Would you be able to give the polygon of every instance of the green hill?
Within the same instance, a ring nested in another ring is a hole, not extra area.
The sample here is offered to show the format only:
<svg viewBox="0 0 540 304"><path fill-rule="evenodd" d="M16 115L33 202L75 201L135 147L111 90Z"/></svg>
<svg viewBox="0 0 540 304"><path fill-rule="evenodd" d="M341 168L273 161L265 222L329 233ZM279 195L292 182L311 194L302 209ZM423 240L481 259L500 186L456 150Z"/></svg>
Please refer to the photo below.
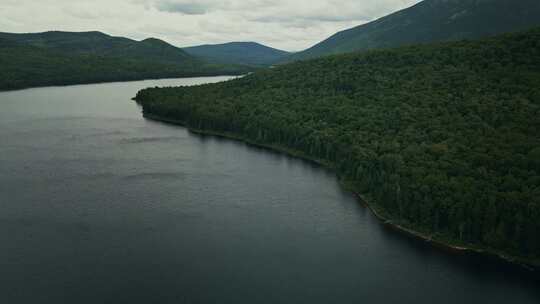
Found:
<svg viewBox="0 0 540 304"><path fill-rule="evenodd" d="M297 53L288 58L287 61L307 59L326 55L378 48L384 48L421 43L480 38L502 33L524 30L540 25L540 1L530 0L425 0L409 8L357 27L340 32L318 44L302 52Z"/></svg>
<svg viewBox="0 0 540 304"><path fill-rule="evenodd" d="M114 37L98 32L44 32L46 33L24 34L0 33L0 90L4 90L38 86L57 85L145 79L152 78L202 76L247 73L251 68L241 66L209 63L186 53L181 49L157 39L149 39L138 41L120 37Z"/></svg>
<svg viewBox="0 0 540 304"><path fill-rule="evenodd" d="M137 41L126 38L109 36L109 35L96 31L88 32L72 32L50 31L41 33L0 33L0 38L7 39L26 45L30 45L36 47L40 47L74 53L97 54L105 54L137 44Z"/></svg>
<svg viewBox="0 0 540 304"><path fill-rule="evenodd" d="M147 117L180 122L195 130L228 136L286 151L293 154L316 160L333 168L348 187L365 196L374 208L393 223L415 230L440 241L511 256L530 263L540 263L540 131L540 29L478 41L452 42L333 56L290 64L256 72L243 78L223 83L186 88L147 89L138 93L136 99L142 106Z"/></svg>
<svg viewBox="0 0 540 304"><path fill-rule="evenodd" d="M126 38L110 36L100 32L68 32L50 31L52 32L22 34L4 33L0 33L0 38L8 39L17 42L22 45L44 48L52 51L69 53L70 55L77 54L137 58L167 62L173 62L177 64L190 64L198 60L185 52L181 49L173 46L161 40L153 38L146 39L142 41L137 41Z"/></svg>
<svg viewBox="0 0 540 304"><path fill-rule="evenodd" d="M200 57L212 62L233 64L252 65L261 66L274 64L291 54L287 52L269 47L253 42L233 42L231 43L212 45L206 45L184 48L184 51L194 56Z"/></svg>

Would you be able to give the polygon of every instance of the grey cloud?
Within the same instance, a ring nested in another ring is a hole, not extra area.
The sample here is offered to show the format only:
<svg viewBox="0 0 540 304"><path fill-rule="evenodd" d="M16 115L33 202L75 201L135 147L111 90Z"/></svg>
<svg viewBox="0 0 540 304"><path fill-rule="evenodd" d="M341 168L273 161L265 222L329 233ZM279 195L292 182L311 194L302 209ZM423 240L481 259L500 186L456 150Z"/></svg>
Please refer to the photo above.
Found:
<svg viewBox="0 0 540 304"><path fill-rule="evenodd" d="M352 21L365 22L369 21L373 19L373 17L362 15L355 15L351 16L345 15L341 16L331 15L315 15L308 18L311 20L325 22L341 22Z"/></svg>
<svg viewBox="0 0 540 304"><path fill-rule="evenodd" d="M188 15L202 15L206 14L209 10L205 4L193 2L180 2L182 3L175 2L163 1L161 2L157 2L155 6L159 11L174 13L180 13Z"/></svg>
<svg viewBox="0 0 540 304"><path fill-rule="evenodd" d="M346 22L350 21L365 22L372 20L372 17L363 15L343 15L339 16L335 15L312 15L310 16L265 16L257 17L249 19L251 21L265 23L291 23L296 24L300 23L305 24L311 24L314 22Z"/></svg>
<svg viewBox="0 0 540 304"><path fill-rule="evenodd" d="M279 6L282 0L278 0L274 1L270 0L241 0L243 1L235 0L132 0L136 3L143 3L148 6L149 4L158 10L161 11L173 13L180 13L194 15L201 15L209 12L220 11L236 12L251 11L260 11L272 7Z"/></svg>
<svg viewBox="0 0 540 304"><path fill-rule="evenodd" d="M89 19L87 20L97 19L100 17L99 15L92 11L84 10L77 10L70 7L71 8L68 8L64 9L65 13L73 17L79 18L82 19Z"/></svg>

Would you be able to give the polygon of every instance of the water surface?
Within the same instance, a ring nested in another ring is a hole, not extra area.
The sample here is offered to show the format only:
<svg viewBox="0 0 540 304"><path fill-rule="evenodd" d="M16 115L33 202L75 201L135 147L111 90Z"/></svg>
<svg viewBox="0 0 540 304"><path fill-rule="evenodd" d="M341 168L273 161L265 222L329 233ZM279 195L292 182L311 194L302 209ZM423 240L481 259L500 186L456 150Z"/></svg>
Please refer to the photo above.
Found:
<svg viewBox="0 0 540 304"><path fill-rule="evenodd" d="M143 119L138 106L130 100L138 90L148 86L187 85L228 79L216 77L146 81L33 89L0 93L0 303L78 303L364 303L540 303L540 288L529 275L493 261L449 254L386 229L348 193L341 189L332 173L303 161L231 141L194 135L182 128Z"/></svg>

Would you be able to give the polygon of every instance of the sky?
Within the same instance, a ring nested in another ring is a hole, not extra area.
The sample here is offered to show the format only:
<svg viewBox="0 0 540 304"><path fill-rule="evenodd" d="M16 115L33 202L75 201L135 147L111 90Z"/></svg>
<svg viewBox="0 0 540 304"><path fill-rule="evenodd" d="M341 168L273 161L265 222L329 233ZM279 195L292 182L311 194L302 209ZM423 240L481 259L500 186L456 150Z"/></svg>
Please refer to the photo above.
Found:
<svg viewBox="0 0 540 304"><path fill-rule="evenodd" d="M365 23L420 2L419 0L182 0L0 0L0 32L41 32L51 30L74 31L90 31L97 30L108 34L140 40L151 37L162 39L176 46L183 47L204 44L214 44L235 41L254 41L270 46L290 51L297 51L305 49L327 38L338 31Z"/></svg>

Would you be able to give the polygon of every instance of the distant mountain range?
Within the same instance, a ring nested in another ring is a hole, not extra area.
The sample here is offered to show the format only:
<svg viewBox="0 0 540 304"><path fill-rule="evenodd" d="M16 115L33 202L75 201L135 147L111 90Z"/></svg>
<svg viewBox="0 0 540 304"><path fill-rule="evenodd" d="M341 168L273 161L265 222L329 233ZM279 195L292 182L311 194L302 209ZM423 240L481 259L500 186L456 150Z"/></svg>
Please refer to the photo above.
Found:
<svg viewBox="0 0 540 304"><path fill-rule="evenodd" d="M335 54L371 49L395 47L403 45L443 41L480 38L500 33L517 31L531 28L535 26L540 26L540 0L425 0L409 8L397 12L369 23L340 32L306 50L288 57L286 61L300 60Z"/></svg>
<svg viewBox="0 0 540 304"><path fill-rule="evenodd" d="M254 42L232 42L230 43L211 45L206 45L184 48L184 51L194 56L197 56L211 62L220 63L251 65L259 66L270 65L282 59L291 54L291 53L273 48Z"/></svg>
<svg viewBox="0 0 540 304"><path fill-rule="evenodd" d="M540 26L540 0L425 0L413 6L364 25L340 32L307 50L293 54L252 42L235 42L223 44L179 48L159 39L151 38L140 41L108 35L97 31L85 32L64 32L58 31L24 34L0 33L0 90L39 86L174 77L202 76L246 73L260 67L335 54L371 49L396 47L402 45L477 38L505 32L511 32Z"/></svg>
<svg viewBox="0 0 540 304"><path fill-rule="evenodd" d="M25 34L0 33L0 90L14 89L38 86L73 84L174 77L204 76L246 73L254 69L244 66L211 63L190 54L161 40L152 38L141 41L137 41L126 38L110 36L100 32L63 32L56 31L52 32Z"/></svg>

